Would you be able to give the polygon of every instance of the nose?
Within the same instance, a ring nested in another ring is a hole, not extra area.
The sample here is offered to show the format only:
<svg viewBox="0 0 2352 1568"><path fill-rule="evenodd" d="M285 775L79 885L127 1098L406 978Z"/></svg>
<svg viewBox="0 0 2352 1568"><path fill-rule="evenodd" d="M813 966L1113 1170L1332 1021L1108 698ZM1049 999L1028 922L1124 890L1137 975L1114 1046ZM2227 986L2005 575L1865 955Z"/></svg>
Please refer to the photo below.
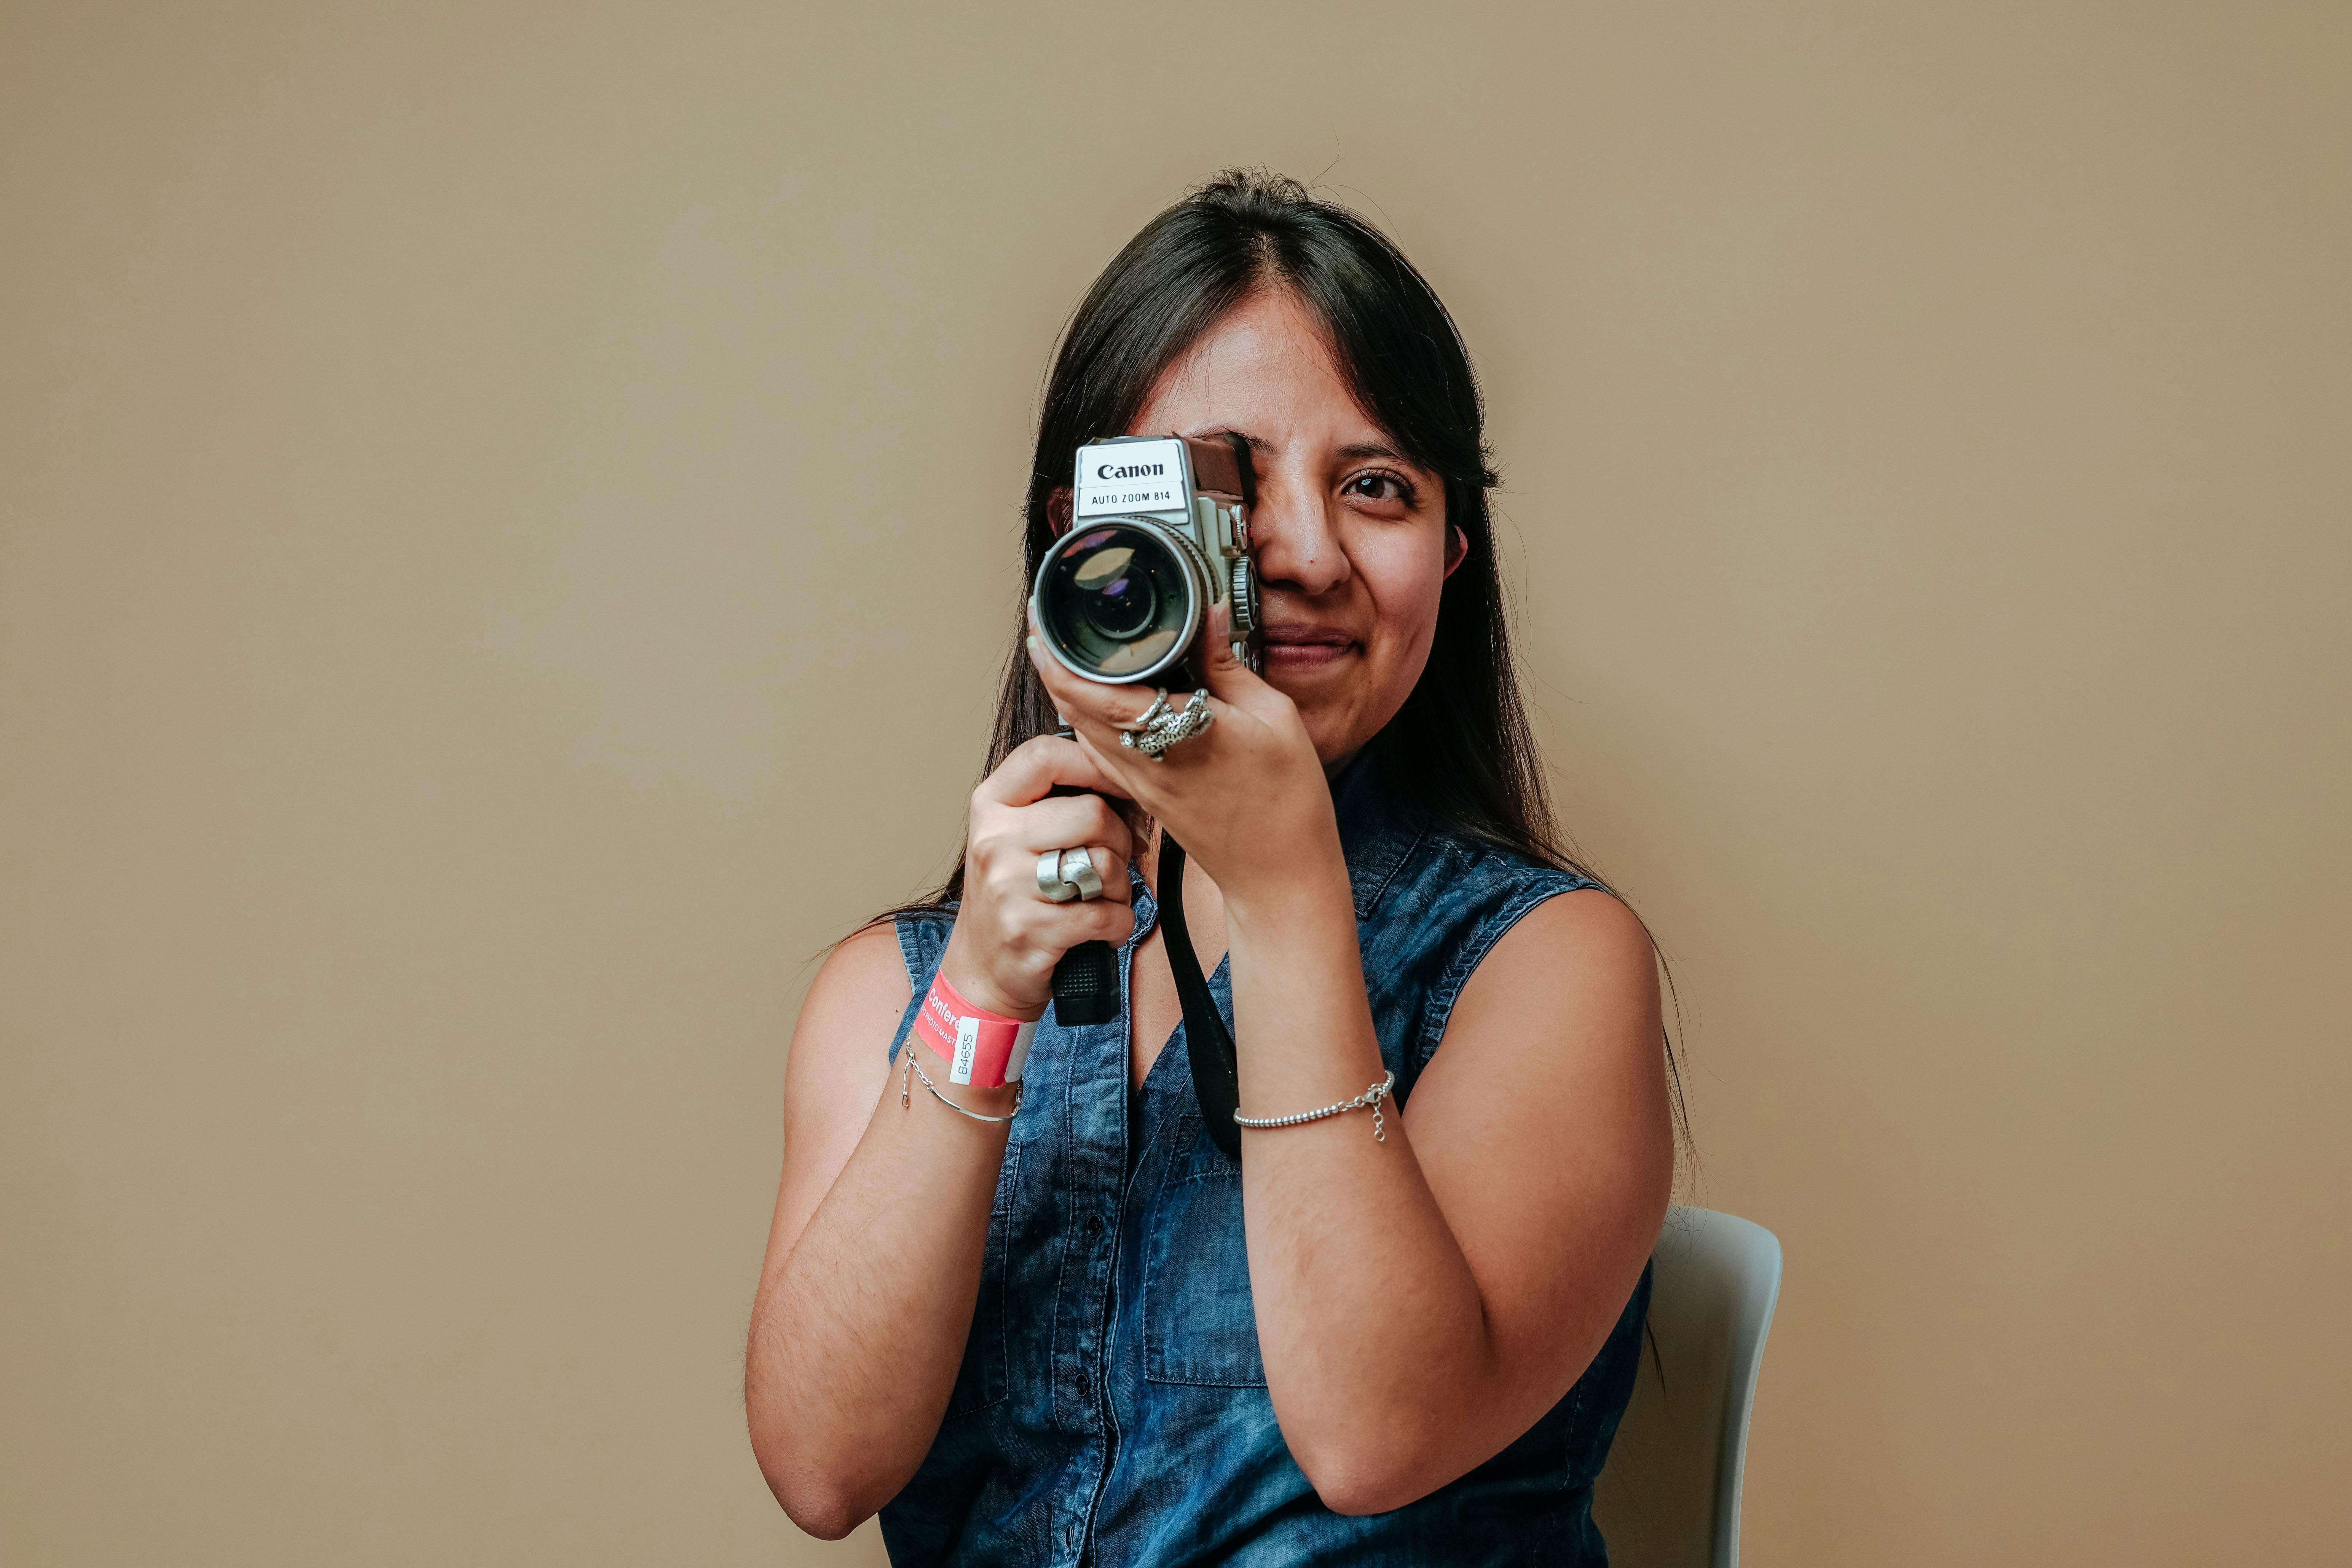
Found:
<svg viewBox="0 0 2352 1568"><path fill-rule="evenodd" d="M1317 598L1349 582L1353 571L1341 545L1333 517L1316 490L1270 476L1274 482L1261 482L1257 505L1249 521L1258 577L1264 586Z"/></svg>

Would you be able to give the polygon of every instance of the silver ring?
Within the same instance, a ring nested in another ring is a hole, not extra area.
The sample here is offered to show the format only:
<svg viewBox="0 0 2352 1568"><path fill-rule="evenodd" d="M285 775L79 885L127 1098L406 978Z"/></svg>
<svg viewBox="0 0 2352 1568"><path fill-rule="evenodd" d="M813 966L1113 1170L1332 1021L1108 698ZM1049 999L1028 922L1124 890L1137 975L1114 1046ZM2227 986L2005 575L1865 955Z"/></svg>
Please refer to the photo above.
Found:
<svg viewBox="0 0 2352 1568"><path fill-rule="evenodd" d="M1205 690L1196 689L1181 710L1166 712L1165 694L1144 717L1150 721L1139 721L1139 730L1121 733L1120 745L1157 761L1171 748L1206 731L1214 721Z"/></svg>
<svg viewBox="0 0 2352 1568"><path fill-rule="evenodd" d="M1076 889L1077 897L1085 902L1098 899L1104 895L1104 884L1092 861L1089 849L1082 847L1061 850L1059 870L1062 882Z"/></svg>
<svg viewBox="0 0 2352 1568"><path fill-rule="evenodd" d="M1081 897L1080 889L1064 879L1060 868L1066 850L1048 850L1040 855L1035 874L1036 883L1041 895L1055 903L1064 903Z"/></svg>
<svg viewBox="0 0 2352 1568"><path fill-rule="evenodd" d="M1118 727L1125 732L1131 734L1147 731L1171 715L1167 691L1164 688L1157 689L1153 701L1135 721Z"/></svg>
<svg viewBox="0 0 2352 1568"><path fill-rule="evenodd" d="M1045 851L1040 855L1035 876L1039 892L1054 903L1099 899L1104 894L1104 883L1093 865L1089 850L1081 847Z"/></svg>

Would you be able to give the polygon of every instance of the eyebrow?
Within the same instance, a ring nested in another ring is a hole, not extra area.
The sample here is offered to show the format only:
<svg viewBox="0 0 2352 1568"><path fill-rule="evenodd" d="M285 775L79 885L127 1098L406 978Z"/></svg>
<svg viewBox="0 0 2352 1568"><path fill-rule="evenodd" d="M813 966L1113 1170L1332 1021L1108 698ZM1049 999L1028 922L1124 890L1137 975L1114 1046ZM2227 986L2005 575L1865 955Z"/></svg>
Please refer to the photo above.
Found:
<svg viewBox="0 0 2352 1568"><path fill-rule="evenodd" d="M1349 444L1338 449L1334 455L1341 460L1384 459L1417 468L1422 466L1391 445L1381 442ZM1227 426L1199 433L1198 438L1214 439L1232 435L1240 435L1254 451L1272 451L1271 444L1262 438L1246 436Z"/></svg>

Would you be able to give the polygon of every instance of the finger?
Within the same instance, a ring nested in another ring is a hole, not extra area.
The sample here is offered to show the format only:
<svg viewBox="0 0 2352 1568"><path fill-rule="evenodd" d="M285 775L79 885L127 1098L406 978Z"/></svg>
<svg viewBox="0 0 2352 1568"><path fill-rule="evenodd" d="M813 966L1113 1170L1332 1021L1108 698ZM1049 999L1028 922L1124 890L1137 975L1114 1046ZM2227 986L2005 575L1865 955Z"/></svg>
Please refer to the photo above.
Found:
<svg viewBox="0 0 2352 1568"><path fill-rule="evenodd" d="M1033 634L1028 642L1029 657L1057 711L1075 728L1085 726L1099 730L1114 730L1129 721L1150 702L1154 686L1096 681L1076 676L1044 650Z"/></svg>
<svg viewBox="0 0 2352 1568"><path fill-rule="evenodd" d="M1104 941L1115 946L1124 943L1135 928L1136 920L1132 909L1125 902L1115 903L1107 899L1063 906L1061 911L1070 917L1080 934L1070 939L1070 946L1087 940Z"/></svg>
<svg viewBox="0 0 2352 1568"><path fill-rule="evenodd" d="M1156 687L1130 687L1126 700L1113 704L1110 713L1101 721L1091 721L1076 730L1079 736L1091 743L1094 761L1117 772L1128 781L1130 795L1135 792L1134 767L1139 764L1152 765L1149 754L1129 749L1126 737L1132 734L1141 737L1140 721L1156 708L1162 718L1154 721L1155 728L1168 715L1184 711L1197 700L1210 700L1207 691L1181 685L1171 689Z"/></svg>
<svg viewBox="0 0 2352 1568"><path fill-rule="evenodd" d="M1034 952L1057 957L1083 942L1098 940L1122 944L1135 929L1135 915L1129 904L1105 900L1054 905L1038 900L1024 916L1013 921L1016 944Z"/></svg>
<svg viewBox="0 0 2352 1568"><path fill-rule="evenodd" d="M1122 794L1148 813L1150 809L1151 778L1148 769L1157 765L1119 745L1118 731L1112 730L1077 731L1076 741L1091 765L1108 774L1126 768L1133 771L1133 780L1121 785Z"/></svg>
<svg viewBox="0 0 2352 1568"><path fill-rule="evenodd" d="M1103 845L1119 858L1132 854L1132 833L1127 823L1102 796L1092 795L1051 797L1014 810L1007 818L1000 841L1028 856L1084 846Z"/></svg>
<svg viewBox="0 0 2352 1568"><path fill-rule="evenodd" d="M1074 907L1076 903L1099 901L1124 904L1133 901L1128 860L1100 845L1085 847L1101 885L1095 899L1053 899L1046 894L1042 879L1046 875L1045 858L1067 855L1067 849L1047 848L1034 858L1024 852L989 868L987 883L992 893L1007 900L1035 901L1055 908Z"/></svg>
<svg viewBox="0 0 2352 1568"><path fill-rule="evenodd" d="M1204 684L1213 699L1229 703L1238 700L1251 689L1264 684L1234 653L1231 641L1231 607L1227 603L1212 605L1200 658Z"/></svg>
<svg viewBox="0 0 2352 1568"><path fill-rule="evenodd" d="M1057 784L1123 795L1121 784L1072 742L1055 736L1038 736L1019 746L974 790L974 800L1004 805L1026 806L1045 797Z"/></svg>
<svg viewBox="0 0 2352 1568"><path fill-rule="evenodd" d="M1042 647L1032 619L1027 646L1029 657L1058 713L1072 729L1110 738L1129 727L1151 705L1161 686L1158 683L1101 681L1076 675Z"/></svg>
<svg viewBox="0 0 2352 1568"><path fill-rule="evenodd" d="M1105 845L1087 845L1089 858L1102 884L1101 900L1124 904L1131 902L1132 891L1129 882L1127 859Z"/></svg>

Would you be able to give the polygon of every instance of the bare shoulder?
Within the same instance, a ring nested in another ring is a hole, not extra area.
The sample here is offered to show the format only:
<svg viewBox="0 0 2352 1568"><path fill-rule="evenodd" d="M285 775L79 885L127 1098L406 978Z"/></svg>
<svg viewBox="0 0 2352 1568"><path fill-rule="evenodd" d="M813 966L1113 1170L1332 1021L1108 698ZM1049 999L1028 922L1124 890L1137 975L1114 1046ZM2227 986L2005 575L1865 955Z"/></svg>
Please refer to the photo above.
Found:
<svg viewBox="0 0 2352 1568"><path fill-rule="evenodd" d="M887 1051L912 991L894 926L885 923L865 928L841 942L827 958L809 989L793 1033L785 1075L787 1134L793 1132L797 1111L814 1110L832 1121L845 1094L868 1100L884 1074Z"/></svg>
<svg viewBox="0 0 2352 1568"><path fill-rule="evenodd" d="M1672 1142L1656 960L1646 928L1625 904L1599 889L1579 889L1542 900L1499 939L1469 979L1446 1022L1443 1038L1416 1088L1408 1113L1422 1112L1415 1144L1436 1147L1438 1162L1471 1157L1491 1173L1517 1168L1522 1194L1537 1194L1564 1174L1558 1154L1564 1133L1587 1164L1585 1187L1559 1187L1558 1199L1619 1208L1629 1236L1654 1226L1671 1176Z"/></svg>
<svg viewBox="0 0 2352 1568"><path fill-rule="evenodd" d="M1638 917L1622 900L1599 887L1588 887L1549 897L1535 906L1497 944L1497 952L1516 942L1526 944L1555 943L1598 956L1606 953L1639 958L1645 966L1652 952L1649 932Z"/></svg>
<svg viewBox="0 0 2352 1568"><path fill-rule="evenodd" d="M837 944L820 969L808 993L793 1034L792 1055L796 1059L812 1045L822 1055L833 1048L856 1049L855 1036L871 1043L878 1030L880 1048L886 1050L911 994L911 985L894 925L886 922L863 928Z"/></svg>
<svg viewBox="0 0 2352 1568"><path fill-rule="evenodd" d="M1492 1100L1496 1083L1507 1080L1524 1090L1567 1093L1589 1107L1612 1103L1622 1110L1664 1102L1663 1026L1655 955L1647 929L1628 907L1605 890L1585 888L1548 898L1528 911L1496 942L1465 984L1414 1097L1433 1100L1433 1110ZM1665 1125L1644 1111L1637 1121Z"/></svg>
<svg viewBox="0 0 2352 1568"><path fill-rule="evenodd" d="M1655 1043L1659 1002L1655 957L1649 932L1631 909L1607 891L1587 888L1547 899L1527 913L1496 943L1469 980L1455 1008L1455 1021L1475 1032L1483 1018L1511 1014L1525 1019L1550 1016L1577 1018L1586 1026L1576 1032L1590 1037L1619 1037L1647 1050Z"/></svg>

